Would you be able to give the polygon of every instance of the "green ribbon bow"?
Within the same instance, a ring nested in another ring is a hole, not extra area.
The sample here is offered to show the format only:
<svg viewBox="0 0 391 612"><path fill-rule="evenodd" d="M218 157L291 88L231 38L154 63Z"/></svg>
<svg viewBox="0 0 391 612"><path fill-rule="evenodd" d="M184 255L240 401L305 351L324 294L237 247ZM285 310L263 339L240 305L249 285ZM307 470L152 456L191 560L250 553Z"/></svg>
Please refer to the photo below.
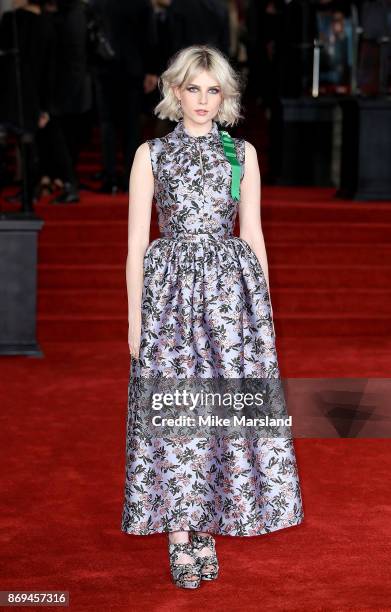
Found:
<svg viewBox="0 0 391 612"><path fill-rule="evenodd" d="M238 200L240 199L240 187L241 169L240 164L237 158L235 148L234 142L231 136L226 131L222 130L220 132L220 137L226 158L227 158L231 165L232 172L231 185L231 195L233 199Z"/></svg>

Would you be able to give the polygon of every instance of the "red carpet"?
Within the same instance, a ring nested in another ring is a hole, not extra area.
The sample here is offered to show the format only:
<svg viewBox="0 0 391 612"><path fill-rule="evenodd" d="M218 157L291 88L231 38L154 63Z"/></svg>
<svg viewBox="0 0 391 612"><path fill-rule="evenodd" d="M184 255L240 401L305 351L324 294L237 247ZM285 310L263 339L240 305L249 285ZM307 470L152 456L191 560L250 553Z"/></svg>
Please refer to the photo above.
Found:
<svg viewBox="0 0 391 612"><path fill-rule="evenodd" d="M296 440L306 517L303 525L255 538L218 537L222 572L216 584L205 584L196 592L183 592L170 583L165 536L136 537L120 532L123 487L127 380L129 367L125 276L127 205L125 196L112 197L84 195L81 204L64 206L37 205L37 213L45 219L39 250L38 338L44 352L44 358L7 357L1 359L1 451L3 482L0 534L2 564L0 590L69 590L72 611L144 610L175 611L197 610L207 606L215 611L274 610L391 610L391 587L389 579L391 504L389 489L391 457L389 440ZM284 377L389 377L391 348L390 289L391 204L332 201L332 190L263 188L262 218L268 253L279 362ZM150 239L157 236L156 223Z"/></svg>

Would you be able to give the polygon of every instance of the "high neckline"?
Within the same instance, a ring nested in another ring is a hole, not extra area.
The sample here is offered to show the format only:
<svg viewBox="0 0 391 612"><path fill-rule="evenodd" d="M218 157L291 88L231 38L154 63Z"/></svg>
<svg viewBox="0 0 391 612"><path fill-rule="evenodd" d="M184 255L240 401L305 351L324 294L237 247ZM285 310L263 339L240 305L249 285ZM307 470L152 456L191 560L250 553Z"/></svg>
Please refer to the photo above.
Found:
<svg viewBox="0 0 391 612"><path fill-rule="evenodd" d="M220 134L216 120L212 120L212 126L210 130L206 134L198 136L194 136L189 133L186 129L184 125L183 119L180 119L177 125L174 129L174 133L177 137L186 142L190 144L196 144L199 142L207 142L220 141Z"/></svg>

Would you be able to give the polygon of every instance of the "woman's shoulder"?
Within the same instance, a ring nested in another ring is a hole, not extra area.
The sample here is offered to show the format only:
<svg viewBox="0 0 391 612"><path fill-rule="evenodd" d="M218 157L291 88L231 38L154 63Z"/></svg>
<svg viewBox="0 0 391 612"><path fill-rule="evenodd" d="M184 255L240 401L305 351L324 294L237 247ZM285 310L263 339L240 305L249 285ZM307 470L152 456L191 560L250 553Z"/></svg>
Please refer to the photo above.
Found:
<svg viewBox="0 0 391 612"><path fill-rule="evenodd" d="M255 149L255 147L248 141L244 138L240 136L235 137L231 135L231 137L235 144L240 145L244 147L248 150Z"/></svg>
<svg viewBox="0 0 391 612"><path fill-rule="evenodd" d="M233 142L237 150L249 152L255 151L255 148L251 143L240 136L233 136L228 132L229 136L230 135Z"/></svg>
<svg viewBox="0 0 391 612"><path fill-rule="evenodd" d="M233 140L239 162L244 165L246 157L253 154L253 152L255 149L253 145L242 137L238 136L237 137L231 136L232 140Z"/></svg>
<svg viewBox="0 0 391 612"><path fill-rule="evenodd" d="M246 140L242 137L233 137L237 158L241 167L241 179L243 178L245 170L246 162L257 156L257 152L253 144Z"/></svg>
<svg viewBox="0 0 391 612"><path fill-rule="evenodd" d="M237 137L233 138L235 144L237 148L241 150L248 155L252 155L256 154L256 149L254 145L250 142L241 137Z"/></svg>
<svg viewBox="0 0 391 612"><path fill-rule="evenodd" d="M152 158L157 160L162 153L166 150L167 146L167 136L159 137L148 139L143 144Z"/></svg>
<svg viewBox="0 0 391 612"><path fill-rule="evenodd" d="M147 139L145 142L154 146L164 146L168 141L168 135L165 136L158 137Z"/></svg>
<svg viewBox="0 0 391 612"><path fill-rule="evenodd" d="M250 142L246 140L243 139L244 145L247 153L252 154L256 153L256 149L254 145Z"/></svg>
<svg viewBox="0 0 391 612"><path fill-rule="evenodd" d="M151 163L152 167L153 173L156 174L160 161L162 157L165 153L167 148L167 135L162 137L157 137L148 139L141 144L138 148L136 152L141 157Z"/></svg>

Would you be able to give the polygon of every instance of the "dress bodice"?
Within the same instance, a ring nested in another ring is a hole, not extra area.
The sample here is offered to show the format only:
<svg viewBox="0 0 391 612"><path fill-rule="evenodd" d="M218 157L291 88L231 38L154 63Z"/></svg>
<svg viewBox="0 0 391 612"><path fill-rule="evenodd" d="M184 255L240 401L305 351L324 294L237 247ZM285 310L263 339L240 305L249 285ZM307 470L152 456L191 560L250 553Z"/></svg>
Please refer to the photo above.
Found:
<svg viewBox="0 0 391 612"><path fill-rule="evenodd" d="M224 238L233 235L238 203L231 195L231 166L225 155L217 123L213 120L211 130L204 136L193 136L188 133L181 119L172 132L163 137L148 140L155 185L154 194L158 215L160 233L162 237L173 238L193 233L210 233L219 238ZM245 146L244 139L234 138L236 154L241 167L241 180L244 174Z"/></svg>

